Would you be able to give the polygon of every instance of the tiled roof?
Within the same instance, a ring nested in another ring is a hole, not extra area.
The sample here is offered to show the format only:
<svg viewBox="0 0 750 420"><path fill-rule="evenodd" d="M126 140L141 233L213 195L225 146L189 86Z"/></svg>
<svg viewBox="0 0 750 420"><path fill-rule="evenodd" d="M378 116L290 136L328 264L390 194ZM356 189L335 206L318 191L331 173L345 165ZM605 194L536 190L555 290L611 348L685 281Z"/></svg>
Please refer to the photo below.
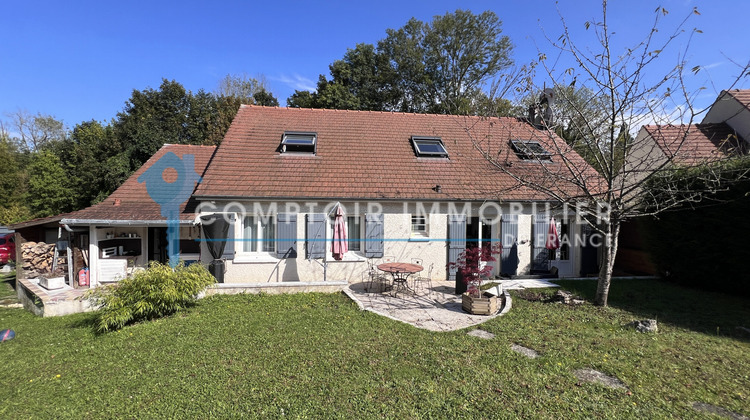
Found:
<svg viewBox="0 0 750 420"><path fill-rule="evenodd" d="M560 148L569 150L564 141L519 119L359 111L264 107L242 105L195 193L198 198L339 199L424 200L481 200L488 199L511 200L545 199L549 197L525 187L502 170L507 169L525 179L545 179L553 189L576 193L575 186L549 174L556 172L568 174L559 157L553 154L551 162L541 163L534 160L522 160L510 149L509 140L537 140L551 153ZM317 132L317 150L315 156L279 152L279 147L284 131ZM410 136L435 136L441 138L449 155L449 159L416 157ZM590 183L600 179L594 170L577 155L572 153L572 166ZM502 162L503 169L492 166L478 148ZM432 189L440 184L440 193Z"/></svg>
<svg viewBox="0 0 750 420"><path fill-rule="evenodd" d="M742 153L743 143L739 141L735 132L725 123L713 124L670 125L662 126L650 125L644 127L668 158L673 158L674 163L686 165L694 165L723 158L733 153Z"/></svg>
<svg viewBox="0 0 750 420"><path fill-rule="evenodd" d="M139 183L137 178L145 172L164 155L171 152L181 158L185 155L195 155L195 172L199 175L203 175L216 149L216 146L174 145L165 145L158 151L105 200L93 206L67 214L63 219L70 220L87 220L160 221L165 219L161 214L161 207L153 201L147 191L145 182ZM185 221L193 220L197 202L192 197L179 206L180 214L180 220ZM165 181L170 182L170 175L168 170L163 174ZM172 176L176 176L175 172Z"/></svg>
<svg viewBox="0 0 750 420"><path fill-rule="evenodd" d="M732 97L745 107L745 108L750 109L750 89L734 89L725 91L728 95Z"/></svg>

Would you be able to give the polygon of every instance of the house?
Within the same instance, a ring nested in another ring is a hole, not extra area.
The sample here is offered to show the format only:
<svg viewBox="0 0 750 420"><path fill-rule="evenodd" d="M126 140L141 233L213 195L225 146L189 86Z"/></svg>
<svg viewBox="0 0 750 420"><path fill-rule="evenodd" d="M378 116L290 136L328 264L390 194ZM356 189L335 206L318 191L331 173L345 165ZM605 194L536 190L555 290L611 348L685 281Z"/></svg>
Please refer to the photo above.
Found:
<svg viewBox="0 0 750 420"><path fill-rule="evenodd" d="M407 262L419 258L435 280L454 280L456 272L447 268L467 246L502 242L502 254L493 268L493 276L521 276L548 272L553 266L560 276L577 276L597 271L596 241L580 241L580 235L593 237L572 213L539 192L523 186L507 171L522 178L544 177L546 171L565 168L553 152L564 145L564 140L521 119L270 107L242 105L219 148L199 146L165 145L106 200L89 208L20 226L22 242L27 241L30 229L47 226L46 242L67 238L73 261L72 278L82 264L90 267L90 284L94 286L117 280L152 261L167 261L167 221L164 204L157 204L165 191L178 185L187 194L178 205L172 202L173 222L179 226L179 255L182 260L212 263L211 240L200 226L212 217L227 221L228 228L221 257L225 262L223 281L213 292L232 292L252 289L273 292L296 290L336 290L363 279L372 263L388 258ZM348 227L348 251L340 261L331 256L332 214L339 205L345 210ZM553 252L544 248L551 215L555 215L563 246ZM573 163L585 177L598 180L598 174L579 156L573 155ZM575 185L558 182L549 187L575 195ZM500 170L487 159L488 153L501 157L508 170ZM181 177L180 168L196 177Z"/></svg>
<svg viewBox="0 0 750 420"><path fill-rule="evenodd" d="M735 90L721 92L708 111L701 123L677 125L647 125L642 127L634 140L632 148L625 162L624 168L631 180L630 184L636 184L656 171L673 166L697 166L719 161L728 157L746 154L750 148L750 90ZM644 241L636 222L625 222L621 230L616 269L633 274L655 274L656 270L650 262L644 247Z"/></svg>
<svg viewBox="0 0 750 420"><path fill-rule="evenodd" d="M550 261L543 241L548 229L549 214L539 215L551 204L546 196L520 185L511 176L493 166L476 146L480 141L495 154L506 156L513 170L530 177L541 174L542 165L554 168L562 163L549 153L563 141L521 119L335 110L242 106L195 192L201 214L224 214L230 222L225 283L259 283L314 282L326 278L359 282L370 261L390 256L398 261L423 260L435 279L452 280L455 274L446 268L468 244L503 242L502 263L494 267L494 275L523 275L556 267L561 276L579 276L582 267L583 245L571 246L573 236L582 230L576 221L558 214L565 240L562 248ZM332 210L340 203L344 207L348 220L349 252L340 262L331 258ZM578 156L576 163L594 179L598 175ZM204 264L209 253L202 252ZM560 184L557 188L576 188Z"/></svg>

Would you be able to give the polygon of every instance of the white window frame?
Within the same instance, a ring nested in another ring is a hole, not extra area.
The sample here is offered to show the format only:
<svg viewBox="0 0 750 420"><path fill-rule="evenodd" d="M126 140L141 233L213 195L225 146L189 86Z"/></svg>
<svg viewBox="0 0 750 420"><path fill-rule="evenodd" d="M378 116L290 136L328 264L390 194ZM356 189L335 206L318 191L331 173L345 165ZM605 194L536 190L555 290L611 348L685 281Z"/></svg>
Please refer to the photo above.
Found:
<svg viewBox="0 0 750 420"><path fill-rule="evenodd" d="M429 238L429 215L420 215L412 214L410 218L410 237L418 239L425 238ZM419 218L423 218L423 223L415 223L415 219ZM423 229L419 229L415 230L415 226L420 226L418 225L423 225Z"/></svg>
<svg viewBox="0 0 750 420"><path fill-rule="evenodd" d="M268 257L275 256L276 250L276 216L263 216L252 214L242 216L241 223L238 223L240 231L238 237L242 238L240 249L236 251L238 255L249 256ZM250 218L255 226L253 230L255 239L248 241L245 235L246 229L246 221ZM270 240L264 240L263 236L265 232L264 226L271 226L273 230L273 238L267 238ZM245 250L253 245L255 246L255 250ZM265 218L266 224L262 224Z"/></svg>
<svg viewBox="0 0 750 420"><path fill-rule="evenodd" d="M357 262L367 260L364 256L365 248L364 240L365 234L365 219L363 215L347 215L347 234L349 227L349 218L355 218L359 220L359 250L353 250L349 249L342 261ZM329 261L338 261L333 258L332 254L333 236L333 228L334 216L330 216L326 221L327 228L326 241L326 260ZM352 242L348 239L350 247Z"/></svg>

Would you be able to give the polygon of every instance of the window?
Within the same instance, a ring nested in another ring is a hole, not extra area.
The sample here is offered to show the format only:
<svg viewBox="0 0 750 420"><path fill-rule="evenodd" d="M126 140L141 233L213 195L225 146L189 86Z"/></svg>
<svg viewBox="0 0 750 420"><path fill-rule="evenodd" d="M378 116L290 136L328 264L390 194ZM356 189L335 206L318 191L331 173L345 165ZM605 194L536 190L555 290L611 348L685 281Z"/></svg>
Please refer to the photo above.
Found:
<svg viewBox="0 0 750 420"><path fill-rule="evenodd" d="M312 154L316 154L317 134L313 132L290 132L284 132L280 149L281 153L288 153L292 152Z"/></svg>
<svg viewBox="0 0 750 420"><path fill-rule="evenodd" d="M243 218L242 231L243 253L275 252L275 245L276 239L274 217L267 217L247 216Z"/></svg>
<svg viewBox="0 0 750 420"><path fill-rule="evenodd" d="M357 216L346 216L348 247L349 251L358 252L362 250L361 246L362 230L361 218ZM330 218L329 222L330 228L330 233L329 237L331 241L328 252L332 250L335 216Z"/></svg>
<svg viewBox="0 0 750 420"><path fill-rule="evenodd" d="M528 160L532 159L541 160L551 160L551 153L546 150L538 141L528 141L512 140L511 144L515 152L521 159Z"/></svg>
<svg viewBox="0 0 750 420"><path fill-rule="evenodd" d="M448 154L440 137L425 137L413 136L412 140L417 156L422 157L442 157L447 158Z"/></svg>
<svg viewBox="0 0 750 420"><path fill-rule="evenodd" d="M428 236L427 227L427 221L426 216L422 215L421 216L413 215L411 217L411 233L413 237L424 237Z"/></svg>

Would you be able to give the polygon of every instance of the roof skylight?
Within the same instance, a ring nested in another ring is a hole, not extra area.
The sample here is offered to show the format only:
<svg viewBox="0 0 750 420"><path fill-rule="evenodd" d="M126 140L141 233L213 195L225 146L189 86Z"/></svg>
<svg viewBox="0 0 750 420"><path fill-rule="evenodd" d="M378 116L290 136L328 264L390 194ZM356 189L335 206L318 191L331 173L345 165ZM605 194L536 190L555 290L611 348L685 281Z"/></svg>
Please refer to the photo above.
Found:
<svg viewBox="0 0 750 420"><path fill-rule="evenodd" d="M430 137L412 136L412 140L416 154L420 157L448 157L448 154L440 137Z"/></svg>
<svg viewBox="0 0 750 420"><path fill-rule="evenodd" d="M543 160L551 160L551 153L546 150L538 141L530 141L512 140L511 144L514 150L519 157L526 160L532 159Z"/></svg>
<svg viewBox="0 0 750 420"><path fill-rule="evenodd" d="M281 153L288 153L292 152L301 153L309 153L316 154L317 134L313 132L296 132L288 131L283 134L281 145Z"/></svg>

